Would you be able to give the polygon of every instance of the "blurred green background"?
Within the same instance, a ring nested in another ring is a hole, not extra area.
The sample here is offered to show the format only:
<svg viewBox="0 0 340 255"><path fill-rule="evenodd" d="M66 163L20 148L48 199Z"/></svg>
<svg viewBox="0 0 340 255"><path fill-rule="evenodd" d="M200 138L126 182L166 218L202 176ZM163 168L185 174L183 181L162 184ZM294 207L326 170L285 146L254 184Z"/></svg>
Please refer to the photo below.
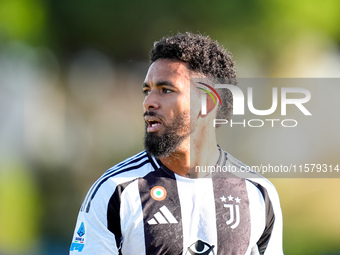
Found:
<svg viewBox="0 0 340 255"><path fill-rule="evenodd" d="M239 77L323 77L340 77L340 0L314 1L255 0L229 1L175 0L171 1L61 0L0 0L0 230L0 255L68 254L79 208L90 185L107 169L118 162L142 150L143 127L141 85L148 67L148 53L154 41L167 34L188 31L206 33L230 50L236 63ZM322 255L340 254L340 205L338 195L340 191L340 179L330 179L272 178L279 193L284 217L284 254L301 255ZM326 153L328 162L339 162L339 129L316 131L311 128L315 135L332 141L336 144L333 149L304 147L305 152ZM236 156L245 163L252 160L253 152L249 151L239 154L236 149ZM229 151L250 143L240 137L237 144L229 144ZM329 127L333 119L339 116L329 116ZM261 151L262 144L257 144L257 150Z"/></svg>

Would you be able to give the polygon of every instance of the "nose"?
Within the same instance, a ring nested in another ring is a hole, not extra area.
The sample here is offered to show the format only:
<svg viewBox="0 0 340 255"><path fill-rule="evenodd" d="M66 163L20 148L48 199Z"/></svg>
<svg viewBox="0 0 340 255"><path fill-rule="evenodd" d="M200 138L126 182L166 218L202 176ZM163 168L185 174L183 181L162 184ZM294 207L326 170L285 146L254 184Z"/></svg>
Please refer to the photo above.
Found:
<svg viewBox="0 0 340 255"><path fill-rule="evenodd" d="M151 90L147 96L145 98L143 103L144 111L150 110L153 109L158 109L160 106L156 91Z"/></svg>

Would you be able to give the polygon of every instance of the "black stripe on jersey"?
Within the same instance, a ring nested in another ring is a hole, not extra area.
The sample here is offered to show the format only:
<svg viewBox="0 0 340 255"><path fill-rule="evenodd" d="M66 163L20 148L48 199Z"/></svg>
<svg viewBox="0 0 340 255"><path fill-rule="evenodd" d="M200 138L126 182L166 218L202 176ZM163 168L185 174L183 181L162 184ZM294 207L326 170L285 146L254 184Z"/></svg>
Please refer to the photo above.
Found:
<svg viewBox="0 0 340 255"><path fill-rule="evenodd" d="M245 254L249 244L251 229L248 194L246 186L245 180L231 175L229 179L216 173L213 177L213 187L215 203L217 235L217 246L218 254L228 255L235 254Z"/></svg>
<svg viewBox="0 0 340 255"><path fill-rule="evenodd" d="M109 201L108 205L107 216L107 224L108 228L115 236L117 248L120 251L122 239L121 227L120 222L120 211L121 199L121 195L124 190L129 184L135 180L134 178L134 180L121 184L118 185L115 190Z"/></svg>
<svg viewBox="0 0 340 255"><path fill-rule="evenodd" d="M181 216L181 210L177 187L177 183L174 174L170 171L164 171L164 165L156 171L151 172L142 178L138 179L138 183L143 213L144 230L145 240L146 254L167 254L169 255L178 254L178 251L183 251L183 236ZM154 199L151 195L151 189L158 186L162 187L166 192L164 199L159 201Z"/></svg>
<svg viewBox="0 0 340 255"><path fill-rule="evenodd" d="M260 253L260 255L263 255L268 245L272 232L274 226L275 218L273 207L272 203L268 195L268 193L266 189L258 183L248 180L249 181L255 185L260 191L261 192L265 202L266 212L266 226L264 231L257 243L258 249Z"/></svg>

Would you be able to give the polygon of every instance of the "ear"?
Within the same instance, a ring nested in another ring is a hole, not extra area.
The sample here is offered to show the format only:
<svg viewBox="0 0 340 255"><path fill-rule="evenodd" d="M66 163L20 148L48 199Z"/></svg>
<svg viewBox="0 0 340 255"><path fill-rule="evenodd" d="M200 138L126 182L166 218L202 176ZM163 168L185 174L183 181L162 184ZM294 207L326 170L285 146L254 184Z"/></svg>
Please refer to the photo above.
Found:
<svg viewBox="0 0 340 255"><path fill-rule="evenodd" d="M208 94L206 93L202 95L202 104L201 108L200 113L199 112L200 117L204 118L210 114L218 105L218 98L212 93ZM205 101L205 106L204 104Z"/></svg>

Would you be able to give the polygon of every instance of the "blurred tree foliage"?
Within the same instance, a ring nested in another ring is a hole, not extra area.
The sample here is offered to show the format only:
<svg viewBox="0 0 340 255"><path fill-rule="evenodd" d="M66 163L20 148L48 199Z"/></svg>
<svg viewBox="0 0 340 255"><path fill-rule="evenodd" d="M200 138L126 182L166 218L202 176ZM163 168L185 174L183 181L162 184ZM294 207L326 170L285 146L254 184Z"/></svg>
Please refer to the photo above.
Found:
<svg viewBox="0 0 340 255"><path fill-rule="evenodd" d="M26 169L25 166L17 162L16 164L1 163L0 168L1 169L0 174L0 202L1 206L0 215L0 224L2 231L0 234L0 253L13 254L9 252L24 252L30 248L36 242L39 229L39 218L41 215L40 198L33 179L30 175L29 169Z"/></svg>
<svg viewBox="0 0 340 255"><path fill-rule="evenodd" d="M273 0L213 1L191 0L185 1L155 1L147 0L143 1L81 0L68 1L64 0L0 0L0 34L2 39L10 39L23 40L33 43L45 44L53 49L61 56L67 56L73 52L83 48L97 48L118 60L133 59L145 59L153 41L158 39L166 34L187 31L206 33L231 48L247 47L257 52L258 56L267 60L278 54L283 47L294 42L299 36L310 33L329 38L340 43L340 31L338 27L340 20L340 2L336 0L320 1L311 2L306 0L296 1Z"/></svg>
<svg viewBox="0 0 340 255"><path fill-rule="evenodd" d="M15 40L25 41L31 43L43 43L46 35L45 31L47 8L42 1L36 0L0 0L0 41Z"/></svg>
<svg viewBox="0 0 340 255"><path fill-rule="evenodd" d="M54 46L63 52L69 53L82 47L98 47L120 60L146 58L153 41L168 33L175 33L179 31L189 31L205 33L235 48L239 45L256 50L263 58L270 58L286 45L291 43L300 36L306 33L313 33L332 38L338 42L340 41L340 31L338 27L340 20L340 2L335 0L329 1L273 1L269 0L255 1L248 0L240 1L208 1L181 1L177 0L169 1L121 1L99 0L71 1L61 0L49 2L49 27L51 42Z"/></svg>

